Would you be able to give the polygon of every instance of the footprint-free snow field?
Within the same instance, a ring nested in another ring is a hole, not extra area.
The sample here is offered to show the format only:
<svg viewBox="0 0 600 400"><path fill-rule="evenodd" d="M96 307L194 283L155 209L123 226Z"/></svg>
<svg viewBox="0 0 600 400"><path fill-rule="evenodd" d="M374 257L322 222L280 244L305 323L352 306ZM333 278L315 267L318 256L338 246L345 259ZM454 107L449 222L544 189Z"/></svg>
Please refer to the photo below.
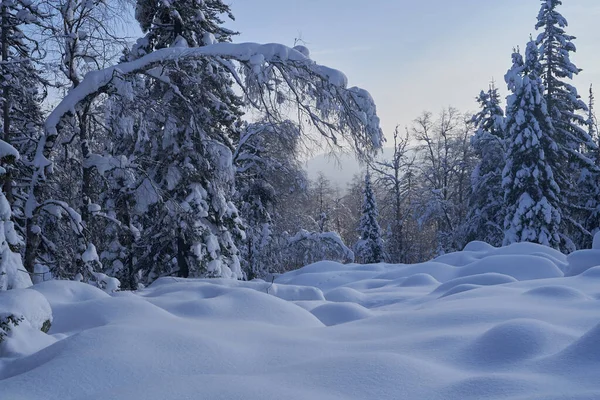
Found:
<svg viewBox="0 0 600 400"><path fill-rule="evenodd" d="M28 288L0 293L0 314L11 313L25 318L0 344L0 400L43 399L162 400L169 399L330 400L353 399L478 400L483 399L600 400L600 250L579 251L568 257L546 247L523 243L500 249L473 242L464 250L419 265L344 265L324 261L280 276L273 282L256 281L160 279L145 290L108 294L87 284L65 281L51 281ZM44 321L53 319L49 333L39 331Z"/></svg>

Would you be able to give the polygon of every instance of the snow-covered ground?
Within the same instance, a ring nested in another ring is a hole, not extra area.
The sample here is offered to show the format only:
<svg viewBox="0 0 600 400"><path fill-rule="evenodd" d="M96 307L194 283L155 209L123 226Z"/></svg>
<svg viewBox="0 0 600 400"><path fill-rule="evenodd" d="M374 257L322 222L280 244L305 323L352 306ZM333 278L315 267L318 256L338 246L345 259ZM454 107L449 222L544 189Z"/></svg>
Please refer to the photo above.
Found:
<svg viewBox="0 0 600 400"><path fill-rule="evenodd" d="M539 245L520 244L498 249L472 242L463 252L445 255L431 262L415 265L343 265L324 261L278 277L274 283L255 281L161 279L145 290L110 294L78 282L53 281L22 289L0 293L0 314L11 310L25 318L0 345L0 399L100 399L155 400L176 399L321 399L409 399L446 400L487 399L600 400L600 250L581 251L568 257ZM50 315L50 307L53 321L48 335L38 330Z"/></svg>

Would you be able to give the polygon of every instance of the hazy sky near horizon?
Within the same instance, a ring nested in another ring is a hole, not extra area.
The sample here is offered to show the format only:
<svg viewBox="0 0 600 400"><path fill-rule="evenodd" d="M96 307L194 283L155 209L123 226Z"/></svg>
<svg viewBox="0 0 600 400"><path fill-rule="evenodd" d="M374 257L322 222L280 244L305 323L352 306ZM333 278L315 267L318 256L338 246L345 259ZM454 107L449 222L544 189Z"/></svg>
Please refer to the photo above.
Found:
<svg viewBox="0 0 600 400"><path fill-rule="evenodd" d="M503 97L507 94L504 75L510 66L512 49L516 46L524 48L531 34L535 38L538 32L534 29L541 0L431 0L427 1L403 0L236 0L230 0L231 9L237 21L226 24L241 33L234 41L239 42L277 42L293 46L294 39L300 37L311 52L311 57L319 63L342 70L348 76L350 85L364 87L374 96L382 122L382 126L388 137L396 125L407 125L424 110L436 112L447 106L453 106L463 111L476 111L475 97L494 77ZM575 82L582 96L587 97L589 83L600 84L600 0L564 0L560 10L569 22L568 33L576 36L577 53L571 58L583 71Z"/></svg>

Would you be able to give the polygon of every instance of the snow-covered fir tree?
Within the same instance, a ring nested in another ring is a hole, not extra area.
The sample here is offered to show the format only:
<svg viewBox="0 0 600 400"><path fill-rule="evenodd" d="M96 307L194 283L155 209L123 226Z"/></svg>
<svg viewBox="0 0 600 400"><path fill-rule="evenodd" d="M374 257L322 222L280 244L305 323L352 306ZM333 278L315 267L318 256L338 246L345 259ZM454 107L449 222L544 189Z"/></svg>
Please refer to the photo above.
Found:
<svg viewBox="0 0 600 400"><path fill-rule="evenodd" d="M477 99L481 109L478 113L473 116L472 121L477 130L471 139L471 143L477 154L479 161L472 174L471 181L471 195L469 201L469 212L466 219L467 231L467 241L478 240L484 241L495 246L501 246L504 235L504 227L502 177L502 172L504 165L505 148L504 143L504 112L501 105L498 89L492 83L488 91L482 91Z"/></svg>
<svg viewBox="0 0 600 400"><path fill-rule="evenodd" d="M370 172L365 173L362 213L359 226L360 239L355 246L355 254L357 262L366 263L378 263L384 261L384 243L382 237L381 229L378 221L379 215L377 204L371 181Z"/></svg>
<svg viewBox="0 0 600 400"><path fill-rule="evenodd" d="M518 51L513 54L513 65L504 77L512 94L507 98L506 127L507 152L502 184L506 211L504 241L505 245L517 242L534 242L556 248L560 246L559 228L561 223L560 189L557 181L561 176L561 155L556 139L556 133L547 109L543 84L541 79L542 67L539 61L539 50L532 40L526 47L525 60Z"/></svg>
<svg viewBox="0 0 600 400"><path fill-rule="evenodd" d="M30 1L0 1L0 52L1 56L0 71L0 83L2 94L0 98L1 109L2 139L14 147L21 155L11 163L4 165L3 191L13 213L12 219L15 223L15 228L23 238L29 239L36 234L35 226L28 230L26 217L27 187L32 172L31 165L35 150L36 143L40 135L43 119L41 104L44 98L44 80L37 64L43 56L39 43L30 38L31 27L38 25L46 16L38 8L37 4ZM27 264L27 269L33 273L33 264Z"/></svg>
<svg viewBox="0 0 600 400"><path fill-rule="evenodd" d="M586 208L589 200L589 193L582 189L582 181L591 174L598 174L598 168L588 156L588 150L598 147L587 132L585 113L587 109L585 102L581 99L575 86L569 83L581 70L570 61L570 54L577 50L573 41L575 37L566 33L567 21L557 9L562 4L562 0L543 0L537 20L536 29L541 31L536 41L540 49L541 78L545 88L544 95L547 105L549 116L556 132L555 140L560 149L562 162L561 168L566 174L555 177L561 189L561 198L563 215L562 228L564 239L562 250L572 251L581 246L583 240L590 242L591 235L579 221L587 217L581 215L581 209Z"/></svg>
<svg viewBox="0 0 600 400"><path fill-rule="evenodd" d="M19 153L14 147L0 139L0 244L0 291L10 289L31 286L31 279L24 269L19 251L22 241L15 229L13 219L13 214L8 200L3 190L5 186L6 181L9 177L7 167L14 165L19 158Z"/></svg>
<svg viewBox="0 0 600 400"><path fill-rule="evenodd" d="M147 174L147 188L154 193L143 218L142 242L147 244L146 251L137 257L138 267L150 281L161 275L176 272L181 276L221 276L242 278L238 247L244 234L238 212L232 201L234 189L234 170L232 162L233 142L240 134L241 99L232 91L232 80L220 64L209 59L179 63L161 72L171 84L162 79L148 79L148 90L155 112L144 124L136 157ZM146 36L138 42L130 56L135 58L155 50L167 47L196 47L230 40L231 32L220 27L222 13L230 14L229 8L220 1L179 0L167 3L140 0L137 4L136 16Z"/></svg>

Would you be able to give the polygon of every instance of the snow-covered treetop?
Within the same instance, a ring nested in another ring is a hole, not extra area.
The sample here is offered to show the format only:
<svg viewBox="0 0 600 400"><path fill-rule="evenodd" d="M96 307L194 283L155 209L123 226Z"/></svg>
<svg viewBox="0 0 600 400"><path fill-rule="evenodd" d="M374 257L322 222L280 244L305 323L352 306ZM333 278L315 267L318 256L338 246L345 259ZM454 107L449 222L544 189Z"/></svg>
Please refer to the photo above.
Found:
<svg viewBox="0 0 600 400"><path fill-rule="evenodd" d="M542 4L538 16L538 21L536 25L536 30L544 26L548 27L553 26L557 26L561 28L564 28L568 26L568 22L560 13L556 11L556 7L563 4L561 0L542 0Z"/></svg>
<svg viewBox="0 0 600 400"><path fill-rule="evenodd" d="M542 68L540 62L540 53L536 44L533 40L528 43L525 52L525 59L518 50L514 50L512 57L513 64L506 74L505 79L509 90L514 93L518 91L523 85L529 83L530 74L533 74L535 78L539 78L542 72Z"/></svg>
<svg viewBox="0 0 600 400"><path fill-rule="evenodd" d="M521 86L522 82L522 74L525 69L525 65L524 60L522 54L520 54L519 49L514 49L512 56L512 66L507 72L505 76L505 80L507 84L510 91L514 93Z"/></svg>
<svg viewBox="0 0 600 400"><path fill-rule="evenodd" d="M534 41L530 41L527 45L525 53L526 53L525 60L517 50L512 54L513 64L505 76L505 79L509 89L513 94L507 97L508 109L513 108L515 101L519 101L519 93L524 89L527 93L527 98L531 98L534 104L541 104L545 114L546 112L546 105L543 96L543 87L540 77L542 70L540 60L538 47ZM521 114L509 116L517 118L522 122ZM538 81L535 85L533 81ZM521 108L524 104L519 105Z"/></svg>
<svg viewBox="0 0 600 400"><path fill-rule="evenodd" d="M178 40L183 39L189 47L196 47L209 45L219 42L229 42L234 32L223 27L222 15L226 15L231 19L235 19L231 13L229 5L224 4L222 0L171 0L167 1L145 0L137 0L135 16L146 36L138 42L134 49L137 57L155 50L173 46Z"/></svg>
<svg viewBox="0 0 600 400"><path fill-rule="evenodd" d="M538 16L538 21L536 25L536 30L543 29L538 36L536 41L539 46L542 57L547 62L551 64L552 71L556 78L567 78L572 79L574 75L578 74L581 70L570 61L569 52L576 52L576 47L573 41L576 37L566 34L564 28L568 26L567 21L555 8L563 3L559 0L544 0ZM554 60L547 60L550 56Z"/></svg>
<svg viewBox="0 0 600 400"><path fill-rule="evenodd" d="M471 122L478 128L473 138L482 138L487 134L491 134L499 138L503 138L504 124L504 111L500 103L500 96L497 88L496 88L492 82L488 91L481 91L480 95L476 99L481 108L481 111L473 115Z"/></svg>

